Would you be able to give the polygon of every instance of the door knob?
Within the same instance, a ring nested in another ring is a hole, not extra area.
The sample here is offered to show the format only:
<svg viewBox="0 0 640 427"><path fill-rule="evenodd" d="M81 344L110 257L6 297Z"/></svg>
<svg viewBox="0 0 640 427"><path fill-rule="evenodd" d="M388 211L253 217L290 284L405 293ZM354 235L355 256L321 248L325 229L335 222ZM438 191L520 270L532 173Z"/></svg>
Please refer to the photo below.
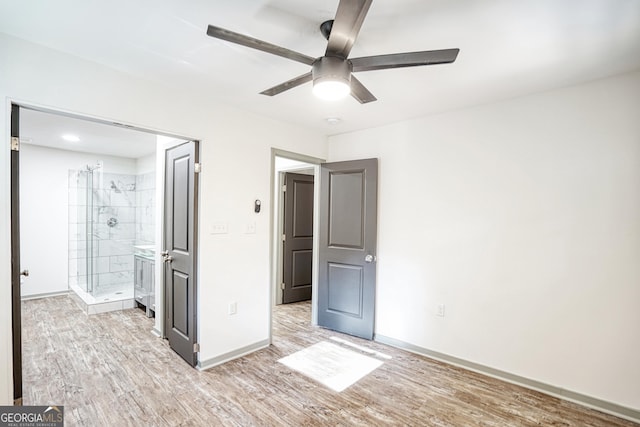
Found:
<svg viewBox="0 0 640 427"><path fill-rule="evenodd" d="M29 276L29 271L30 270L26 269L20 272L21 277L22 276L27 277Z"/></svg>
<svg viewBox="0 0 640 427"><path fill-rule="evenodd" d="M368 254L365 257L365 262L368 263L372 263L376 261L376 257L374 255Z"/></svg>
<svg viewBox="0 0 640 427"><path fill-rule="evenodd" d="M169 251L166 250L161 252L161 256L163 257L163 262L172 262L173 258L173 257L169 255Z"/></svg>

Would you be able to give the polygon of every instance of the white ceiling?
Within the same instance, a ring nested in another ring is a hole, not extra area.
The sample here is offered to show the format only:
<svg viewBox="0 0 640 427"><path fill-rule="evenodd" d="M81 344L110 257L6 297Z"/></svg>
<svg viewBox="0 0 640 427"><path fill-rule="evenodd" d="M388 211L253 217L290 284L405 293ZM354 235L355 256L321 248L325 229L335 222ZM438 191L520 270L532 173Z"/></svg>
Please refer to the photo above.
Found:
<svg viewBox="0 0 640 427"><path fill-rule="evenodd" d="M310 83L274 97L259 95L260 91L309 71L309 67L286 59L207 37L207 24L219 26L273 43L314 57L323 55L326 44L318 29L320 23L333 17L339 0L122 0L100 1L57 0L53 1L21 0L0 2L0 31L189 92L214 99L271 117L313 128L327 134L335 134L547 90L640 69L640 0L374 0L350 57L458 47L460 52L455 64L364 72L356 75L377 98L377 102L361 105L351 98L336 102L321 101L312 96ZM342 122L331 126L324 121L329 117L340 117Z"/></svg>
<svg viewBox="0 0 640 427"><path fill-rule="evenodd" d="M157 136L153 134L111 125L26 109L20 109L20 136L21 142L35 145L74 151L131 158L140 158L155 152L157 145ZM80 139L76 143L64 140L62 135L75 135Z"/></svg>

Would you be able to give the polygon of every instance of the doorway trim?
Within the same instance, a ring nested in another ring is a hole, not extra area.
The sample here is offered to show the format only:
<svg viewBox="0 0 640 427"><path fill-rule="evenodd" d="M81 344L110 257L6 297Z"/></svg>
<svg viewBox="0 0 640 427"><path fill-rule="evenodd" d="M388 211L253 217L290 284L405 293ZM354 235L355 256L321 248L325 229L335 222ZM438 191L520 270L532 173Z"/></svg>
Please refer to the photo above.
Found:
<svg viewBox="0 0 640 427"><path fill-rule="evenodd" d="M276 222L280 208L279 204L280 200L280 192L276 193L276 176L278 173L276 170L276 157L286 158L292 160L304 162L310 164L314 169L314 216L313 225L314 235L313 239L312 286L312 324L317 324L317 307L316 302L317 284L318 254L319 242L317 236L319 225L319 200L320 164L325 163L324 159L275 148L271 148L270 187L270 199L271 201L269 233L270 239L269 251L270 267L270 280L268 304L269 322L269 343L272 344L273 324L273 308L275 304L276 287L278 286L278 267L277 263L279 259L277 245L281 243L276 235L277 231Z"/></svg>
<svg viewBox="0 0 640 427"><path fill-rule="evenodd" d="M166 137L185 140L197 140L201 141L201 139L156 129L152 127L143 126L129 123L125 121L118 121L88 114L76 112L59 108L49 106L45 106L25 101L20 101L12 98L8 98L8 105L14 104L21 108L76 119L107 125L119 127Z"/></svg>

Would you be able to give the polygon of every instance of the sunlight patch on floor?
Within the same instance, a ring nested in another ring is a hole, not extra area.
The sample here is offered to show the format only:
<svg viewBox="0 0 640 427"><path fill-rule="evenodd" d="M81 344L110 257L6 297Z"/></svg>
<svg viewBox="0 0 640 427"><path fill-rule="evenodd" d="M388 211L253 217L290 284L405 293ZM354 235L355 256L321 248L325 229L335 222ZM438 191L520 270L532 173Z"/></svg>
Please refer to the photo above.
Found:
<svg viewBox="0 0 640 427"><path fill-rule="evenodd" d="M344 345L349 346L358 350L362 352L370 354L370 355L389 360L393 358L388 355L368 348L363 346L358 345L342 338L332 336L330 339Z"/></svg>
<svg viewBox="0 0 640 427"><path fill-rule="evenodd" d="M323 341L278 360L284 365L324 385L337 392L341 392L382 365L382 361L373 358L325 341Z"/></svg>

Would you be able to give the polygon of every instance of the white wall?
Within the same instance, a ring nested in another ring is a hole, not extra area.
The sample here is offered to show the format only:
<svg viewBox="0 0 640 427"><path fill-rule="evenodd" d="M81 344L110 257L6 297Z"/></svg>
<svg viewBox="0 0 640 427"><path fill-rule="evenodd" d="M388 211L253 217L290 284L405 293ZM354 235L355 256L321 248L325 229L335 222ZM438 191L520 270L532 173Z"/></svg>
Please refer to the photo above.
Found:
<svg viewBox="0 0 640 427"><path fill-rule="evenodd" d="M639 410L640 407L640 72L584 85L329 138L329 161L374 157L380 158L378 269L376 334ZM445 317L435 316L436 305L445 303Z"/></svg>
<svg viewBox="0 0 640 427"><path fill-rule="evenodd" d="M136 159L136 171L135 173L139 175L148 173L156 171L156 153L149 154L149 155Z"/></svg>
<svg viewBox="0 0 640 427"><path fill-rule="evenodd" d="M22 144L20 156L21 262L22 269L29 269L30 276L25 278L21 290L24 297L35 295L66 291L68 287L69 244L68 187L70 169L81 169L88 164L95 164L97 160L102 160L106 171L112 173L120 173L135 174L135 160L116 157L68 151L26 144ZM21 129L28 133L29 122L22 122Z"/></svg>
<svg viewBox="0 0 640 427"><path fill-rule="evenodd" d="M174 90L68 55L0 34L0 96L4 101L0 106L0 133L9 141L9 100L40 105L102 118L201 140L201 158L202 162L200 208L200 269L199 296L201 360L207 360L268 339L270 291L269 276L269 194L271 147L322 158L326 158L326 138L311 131L213 103L215 93L189 94L179 90ZM0 200L2 210L0 228L0 405L11 402L11 367L10 272L9 147L0 150ZM207 232L215 221L228 221L229 235L212 235ZM238 313L234 316L227 316L227 304L232 301L238 302ZM263 201L263 211L259 214L253 213L253 202L257 197ZM256 221L256 234L244 234L245 224Z"/></svg>

